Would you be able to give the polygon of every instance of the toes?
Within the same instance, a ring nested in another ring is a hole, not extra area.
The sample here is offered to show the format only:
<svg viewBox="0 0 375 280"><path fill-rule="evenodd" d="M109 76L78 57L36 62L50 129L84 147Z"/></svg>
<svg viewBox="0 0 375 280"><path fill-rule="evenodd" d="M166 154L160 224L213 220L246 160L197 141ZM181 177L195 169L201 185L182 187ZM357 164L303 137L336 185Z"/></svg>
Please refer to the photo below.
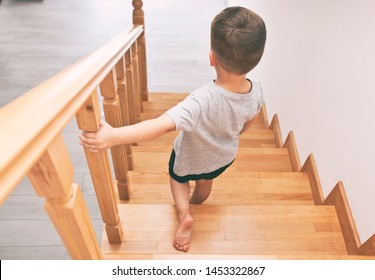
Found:
<svg viewBox="0 0 375 280"><path fill-rule="evenodd" d="M180 250L181 246L178 244L174 242L174 244L173 244L176 250Z"/></svg>
<svg viewBox="0 0 375 280"><path fill-rule="evenodd" d="M186 252L189 250L190 245L188 244L182 244L175 242L174 241L173 245L175 249L179 251Z"/></svg>
<svg viewBox="0 0 375 280"><path fill-rule="evenodd" d="M189 249L189 245L183 245L182 247L182 251L185 252L187 252Z"/></svg>
<svg viewBox="0 0 375 280"><path fill-rule="evenodd" d="M189 245L182 245L175 242L174 245L175 249L179 251L187 252L189 249Z"/></svg>

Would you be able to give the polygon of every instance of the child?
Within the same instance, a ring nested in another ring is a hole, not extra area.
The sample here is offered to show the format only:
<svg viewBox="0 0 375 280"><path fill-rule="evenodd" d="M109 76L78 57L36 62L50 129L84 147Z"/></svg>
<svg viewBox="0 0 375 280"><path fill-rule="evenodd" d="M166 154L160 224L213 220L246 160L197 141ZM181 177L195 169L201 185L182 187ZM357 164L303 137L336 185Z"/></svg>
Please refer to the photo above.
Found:
<svg viewBox="0 0 375 280"><path fill-rule="evenodd" d="M179 225L176 231L173 245L178 250L188 252L190 244L193 222L189 204L201 204L207 199L211 192L213 180L228 168L233 162L237 152L240 134L248 130L252 122L260 111L263 101L262 89L259 83L246 78L247 73L251 71L259 62L263 54L266 38L266 29L263 20L255 13L245 8L239 7L231 7L224 10L214 18L211 27L211 50L209 55L210 63L216 70L217 76L215 81L193 91L186 99L157 118L141 122L134 125L117 128L113 128L102 120L99 131L95 133L83 132L80 137L81 143L93 152L98 152L118 144L141 142L156 138L174 130L181 130L175 141L169 163L170 183L172 192L179 218ZM195 181L195 190L190 195L189 180Z"/></svg>

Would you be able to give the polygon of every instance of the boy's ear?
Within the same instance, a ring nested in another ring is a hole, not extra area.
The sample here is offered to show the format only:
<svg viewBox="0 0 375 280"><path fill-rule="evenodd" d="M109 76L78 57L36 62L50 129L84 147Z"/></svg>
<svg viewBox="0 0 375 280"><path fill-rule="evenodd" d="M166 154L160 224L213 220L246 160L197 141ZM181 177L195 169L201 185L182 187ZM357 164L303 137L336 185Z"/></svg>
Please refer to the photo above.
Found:
<svg viewBox="0 0 375 280"><path fill-rule="evenodd" d="M210 49L209 56L210 62L210 66L216 66L217 61L216 58L216 54L211 50Z"/></svg>

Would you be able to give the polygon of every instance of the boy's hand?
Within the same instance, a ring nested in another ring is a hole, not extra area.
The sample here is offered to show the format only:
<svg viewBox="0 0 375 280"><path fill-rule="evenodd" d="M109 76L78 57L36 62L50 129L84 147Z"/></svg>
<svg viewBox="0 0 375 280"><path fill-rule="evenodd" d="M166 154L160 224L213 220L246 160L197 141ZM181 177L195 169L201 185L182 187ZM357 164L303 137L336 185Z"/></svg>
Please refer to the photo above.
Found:
<svg viewBox="0 0 375 280"><path fill-rule="evenodd" d="M95 153L100 152L109 148L115 145L115 129L107 123L105 121L101 120L99 128L100 129L96 132L89 132L83 131L81 135L79 135L80 140L80 144L84 146L90 151Z"/></svg>

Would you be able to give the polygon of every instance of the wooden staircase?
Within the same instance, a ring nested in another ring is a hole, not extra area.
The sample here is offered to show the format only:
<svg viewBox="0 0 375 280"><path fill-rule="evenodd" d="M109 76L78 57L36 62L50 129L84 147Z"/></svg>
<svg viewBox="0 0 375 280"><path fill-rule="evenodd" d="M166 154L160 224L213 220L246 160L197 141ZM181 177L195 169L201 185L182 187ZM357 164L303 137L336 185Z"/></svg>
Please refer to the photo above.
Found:
<svg viewBox="0 0 375 280"><path fill-rule="evenodd" d="M338 183L328 196L324 198L313 156L309 156L302 167L292 131L283 144L277 116L269 124L265 108L249 131L241 137L239 152L233 165L215 181L211 197L202 205L192 206L194 221L192 241L188 254L173 249L172 243L177 224L177 217L169 186L169 178L167 168L175 132L151 141L132 146L128 144L111 148L112 162L111 166L108 153L92 153L85 148L85 155L104 225L102 244L100 248L80 186L74 182L74 165L61 133L74 116L81 131L99 131L101 114L99 93L103 100L103 110L106 121L113 126L131 125L138 121L158 116L183 99L187 95L168 93L148 93L144 15L141 0L133 0L133 24L129 30L123 32L95 51L31 90L0 110L0 126L0 203L6 200L24 176L28 176L37 194L45 199L45 208L72 259L297 259L375 259L375 234L361 245L342 183Z"/></svg>
<svg viewBox="0 0 375 280"><path fill-rule="evenodd" d="M280 147L276 125L273 121L273 129L269 128L266 111L263 107L262 112L250 130L241 137L239 152L234 163L227 171L214 181L212 194L204 204L191 206L194 219L192 242L188 253L177 252L172 245L173 237L178 224L175 208L169 185L168 162L176 132L168 134L160 138L133 146L134 170L129 172L129 179L132 192L130 201L118 201L119 214L124 230L123 242L119 244L110 244L104 232L102 242L103 257L107 259L264 259L366 259L372 257L349 255L335 206L331 205L315 205L309 174L305 172L292 171L300 164L297 151L288 144L294 143L292 133L283 147ZM158 116L184 98L184 94L149 93L149 102L143 102L142 120Z"/></svg>

